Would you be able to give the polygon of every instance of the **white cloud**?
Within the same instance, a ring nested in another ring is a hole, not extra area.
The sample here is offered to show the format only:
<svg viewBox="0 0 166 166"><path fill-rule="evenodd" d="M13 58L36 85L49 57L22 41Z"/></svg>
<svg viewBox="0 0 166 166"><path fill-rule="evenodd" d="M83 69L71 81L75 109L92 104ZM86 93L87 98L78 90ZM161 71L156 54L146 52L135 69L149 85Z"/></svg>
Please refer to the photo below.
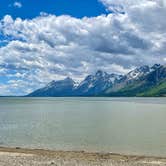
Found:
<svg viewBox="0 0 166 166"><path fill-rule="evenodd" d="M165 1L139 0L140 1L126 0L119 0L115 1L111 0L102 0L102 1L110 11L109 6L116 8L119 4L121 8L115 9L117 14L111 13L107 15L103 15L96 17L79 19L63 15L58 17L54 15L44 14L33 19L23 20L19 18L14 20L11 16L7 15L0 21L0 33L8 39L8 44L4 46L0 47L0 62L3 73L5 71L7 76L11 80L18 78L22 80L21 85L17 84L19 90L22 85L24 90L22 93L27 93L27 84L29 84L28 89L35 89L54 79L62 79L66 76L70 76L77 80L81 80L86 74L93 73L98 69L102 69L110 73L114 72L119 73L125 73L137 66L145 64L164 63L166 48L166 25L165 21L166 9ZM119 11L123 8L123 12ZM11 82L8 83L11 87Z"/></svg>
<svg viewBox="0 0 166 166"><path fill-rule="evenodd" d="M13 6L17 8L21 8L22 7L22 3L17 1L15 2L14 2Z"/></svg>
<svg viewBox="0 0 166 166"><path fill-rule="evenodd" d="M146 7L158 5L158 6L162 7L166 6L166 1L164 0L133 0L135 1L131 0L115 0L117 1L113 0L98 0L101 2L107 7L107 10L121 12L127 12L132 8L146 8Z"/></svg>

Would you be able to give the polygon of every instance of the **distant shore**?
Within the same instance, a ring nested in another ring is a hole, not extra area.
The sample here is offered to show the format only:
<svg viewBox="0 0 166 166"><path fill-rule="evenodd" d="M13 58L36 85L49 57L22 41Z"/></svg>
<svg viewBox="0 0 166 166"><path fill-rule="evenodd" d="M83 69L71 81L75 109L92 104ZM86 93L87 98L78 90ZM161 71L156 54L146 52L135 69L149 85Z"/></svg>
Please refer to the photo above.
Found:
<svg viewBox="0 0 166 166"><path fill-rule="evenodd" d="M51 166L49 165L58 166L90 166L149 166L166 165L166 158L160 157L136 156L137 155L128 155L109 153L90 153L82 151L55 151L39 149L25 149L17 147L18 148L12 148L0 147L0 165L3 166L35 166Z"/></svg>

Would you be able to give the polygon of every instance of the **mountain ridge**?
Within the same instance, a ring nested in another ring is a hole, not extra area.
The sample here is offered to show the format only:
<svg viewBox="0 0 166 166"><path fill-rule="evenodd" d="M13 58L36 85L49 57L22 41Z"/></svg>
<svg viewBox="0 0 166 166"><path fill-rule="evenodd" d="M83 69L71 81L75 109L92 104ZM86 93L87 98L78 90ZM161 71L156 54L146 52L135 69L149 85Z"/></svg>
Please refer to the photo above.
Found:
<svg viewBox="0 0 166 166"><path fill-rule="evenodd" d="M156 64L151 67L150 67L146 65L139 67L131 71L125 75L112 74L108 74L108 73L101 70L99 70L93 75L89 75L82 81L76 86L76 82L71 78L67 77L66 79L57 81L53 81L48 84L43 88L41 88L27 95L27 97L67 97L80 96L84 97L89 96L106 96L117 97L140 96L166 96L166 66L164 65Z"/></svg>

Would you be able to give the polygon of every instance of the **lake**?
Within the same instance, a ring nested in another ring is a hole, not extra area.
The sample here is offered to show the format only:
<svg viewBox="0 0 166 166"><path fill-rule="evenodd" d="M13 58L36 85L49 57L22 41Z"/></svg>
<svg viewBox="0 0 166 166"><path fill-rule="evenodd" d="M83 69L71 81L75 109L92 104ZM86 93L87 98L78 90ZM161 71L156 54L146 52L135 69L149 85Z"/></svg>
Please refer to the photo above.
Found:
<svg viewBox="0 0 166 166"><path fill-rule="evenodd" d="M105 152L146 155L166 156L166 98L23 98L0 98L0 146L15 147L38 148L58 150L79 150Z"/></svg>

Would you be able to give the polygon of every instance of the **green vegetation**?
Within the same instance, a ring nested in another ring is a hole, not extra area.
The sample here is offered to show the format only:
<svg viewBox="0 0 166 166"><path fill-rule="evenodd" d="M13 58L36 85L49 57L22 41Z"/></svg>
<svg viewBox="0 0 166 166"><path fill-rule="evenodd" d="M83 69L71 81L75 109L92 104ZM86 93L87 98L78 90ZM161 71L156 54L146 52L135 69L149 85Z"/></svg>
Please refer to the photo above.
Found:
<svg viewBox="0 0 166 166"><path fill-rule="evenodd" d="M138 96L150 96L148 97L154 96L158 97L159 96L166 96L166 79L165 81L160 83L160 84L157 85L142 93L138 94Z"/></svg>

